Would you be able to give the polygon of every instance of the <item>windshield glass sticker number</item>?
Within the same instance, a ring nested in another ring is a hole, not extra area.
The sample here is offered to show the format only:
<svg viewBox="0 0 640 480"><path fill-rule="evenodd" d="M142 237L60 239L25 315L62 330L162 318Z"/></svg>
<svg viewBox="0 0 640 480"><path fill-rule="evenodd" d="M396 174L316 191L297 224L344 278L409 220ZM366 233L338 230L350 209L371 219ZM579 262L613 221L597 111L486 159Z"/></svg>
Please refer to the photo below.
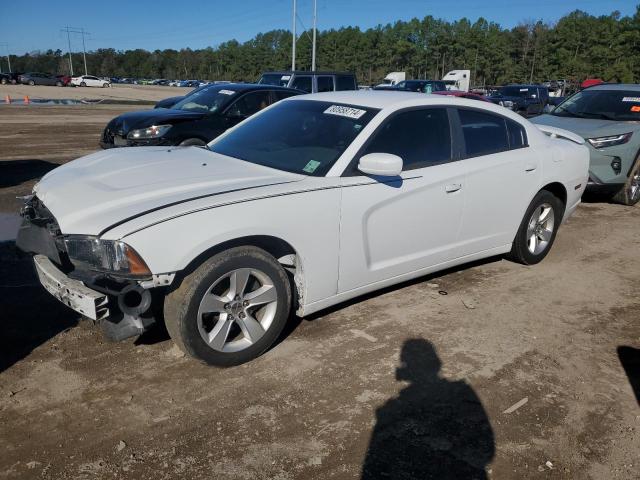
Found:
<svg viewBox="0 0 640 480"><path fill-rule="evenodd" d="M326 109L323 113L340 116L353 119L358 119L362 117L366 112L366 110L356 109L356 108L337 105L333 105Z"/></svg>
<svg viewBox="0 0 640 480"><path fill-rule="evenodd" d="M319 165L320 167L320 161L310 160L302 170L308 173L312 173L316 170Z"/></svg>
<svg viewBox="0 0 640 480"><path fill-rule="evenodd" d="M219 91L220 94L229 95L234 95L235 93L235 91L223 89Z"/></svg>
<svg viewBox="0 0 640 480"><path fill-rule="evenodd" d="M622 100L622 102L627 102L640 103L640 97L623 97Z"/></svg>

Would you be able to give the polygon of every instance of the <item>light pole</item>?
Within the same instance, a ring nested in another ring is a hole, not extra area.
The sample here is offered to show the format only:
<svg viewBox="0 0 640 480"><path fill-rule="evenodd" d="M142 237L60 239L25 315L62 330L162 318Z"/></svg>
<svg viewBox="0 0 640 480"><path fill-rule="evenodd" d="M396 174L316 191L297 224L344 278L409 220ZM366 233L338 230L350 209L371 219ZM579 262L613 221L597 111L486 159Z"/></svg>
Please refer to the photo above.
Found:
<svg viewBox="0 0 640 480"><path fill-rule="evenodd" d="M313 30L312 53L312 71L316 71L316 42L317 20L317 0L313 0Z"/></svg>
<svg viewBox="0 0 640 480"><path fill-rule="evenodd" d="M70 74L73 78L74 74L73 69L71 52L70 35L70 31L68 25L67 27L61 31L66 31L68 39L68 51L70 70Z"/></svg>
<svg viewBox="0 0 640 480"><path fill-rule="evenodd" d="M296 0L293 0L293 14L292 37L292 57L291 70L295 72L296 52Z"/></svg>

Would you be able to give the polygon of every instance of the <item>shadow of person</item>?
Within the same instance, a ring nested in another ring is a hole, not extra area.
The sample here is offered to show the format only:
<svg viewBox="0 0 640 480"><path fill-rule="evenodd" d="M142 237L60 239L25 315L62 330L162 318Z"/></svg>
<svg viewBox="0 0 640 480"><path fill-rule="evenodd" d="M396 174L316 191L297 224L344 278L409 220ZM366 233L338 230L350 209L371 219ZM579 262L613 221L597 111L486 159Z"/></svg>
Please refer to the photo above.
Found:
<svg viewBox="0 0 640 480"><path fill-rule="evenodd" d="M401 354L401 365L396 372L397 380L410 382L396 398L388 400L376 413L377 421L373 431L362 472L362 479L370 480L377 479L486 479L485 468L494 456L494 436L488 417L479 399L471 387L464 381L451 382L438 375L441 363L432 344L424 339L412 339L405 342Z"/></svg>
<svg viewBox="0 0 640 480"><path fill-rule="evenodd" d="M639 405L640 405L640 349L635 348L628 346L619 346L617 349L618 356L621 364L627 375L630 384Z"/></svg>

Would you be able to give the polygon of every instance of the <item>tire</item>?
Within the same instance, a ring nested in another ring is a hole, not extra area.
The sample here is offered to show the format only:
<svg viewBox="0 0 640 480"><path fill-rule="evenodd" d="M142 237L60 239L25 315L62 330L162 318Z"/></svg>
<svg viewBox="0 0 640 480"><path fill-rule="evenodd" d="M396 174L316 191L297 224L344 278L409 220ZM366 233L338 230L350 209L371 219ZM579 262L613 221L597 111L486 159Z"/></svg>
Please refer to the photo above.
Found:
<svg viewBox="0 0 640 480"><path fill-rule="evenodd" d="M2 78L0 81L2 85L6 85L7 84L7 80L6 78Z"/></svg>
<svg viewBox="0 0 640 480"><path fill-rule="evenodd" d="M553 244L564 213L565 207L561 200L547 190L541 190L533 199L524 216L513 243L511 252L507 255L513 261L527 265L533 265L542 261L549 252Z"/></svg>
<svg viewBox="0 0 640 480"><path fill-rule="evenodd" d="M81 88L82 87L86 87L86 81L85 83L84 81L80 83Z"/></svg>
<svg viewBox="0 0 640 480"><path fill-rule="evenodd" d="M614 202L629 206L633 206L640 201L640 154L636 159L636 160L630 172L627 180L623 187L611 198Z"/></svg>
<svg viewBox="0 0 640 480"><path fill-rule="evenodd" d="M105 83L102 84L102 88L106 88L111 86L109 84L105 82Z"/></svg>
<svg viewBox="0 0 640 480"><path fill-rule="evenodd" d="M30 86L35 86L35 81L31 80L29 80L28 83Z"/></svg>
<svg viewBox="0 0 640 480"><path fill-rule="evenodd" d="M186 139L179 143L179 146L205 146L206 144L207 143L202 140L197 138L189 138L191 139Z"/></svg>
<svg viewBox="0 0 640 480"><path fill-rule="evenodd" d="M57 87L61 87L63 86L62 82L58 81L57 83L56 81L56 85Z"/></svg>
<svg viewBox="0 0 640 480"><path fill-rule="evenodd" d="M276 259L265 251L255 247L245 246L232 248L211 257L186 276L178 287L167 295L164 305L164 316L167 329L174 342L186 353L207 364L222 367L238 365L257 358L274 344L286 326L291 308L292 297L291 286L286 273ZM259 295L261 303L254 306L248 303L259 288L265 291ZM245 284L246 288L232 287ZM234 296L234 291L240 291L239 296Z"/></svg>

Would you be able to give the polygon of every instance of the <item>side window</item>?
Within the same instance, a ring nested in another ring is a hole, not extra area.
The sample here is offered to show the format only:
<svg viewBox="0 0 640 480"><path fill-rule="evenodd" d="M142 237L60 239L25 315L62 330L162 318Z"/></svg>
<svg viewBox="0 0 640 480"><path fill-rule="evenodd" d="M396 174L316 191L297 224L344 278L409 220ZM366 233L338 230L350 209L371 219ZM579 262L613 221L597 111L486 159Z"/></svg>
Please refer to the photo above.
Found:
<svg viewBox="0 0 640 480"><path fill-rule="evenodd" d="M363 155L370 153L388 153L400 156L403 160L403 170L421 168L451 160L451 136L448 115L445 108L428 108L430 109L413 110L397 114L386 121L375 134L373 139L366 148Z"/></svg>
<svg viewBox="0 0 640 480"><path fill-rule="evenodd" d="M335 79L336 84L335 89L336 91L355 90L357 89L355 78L351 76L343 75L337 75Z"/></svg>
<svg viewBox="0 0 640 480"><path fill-rule="evenodd" d="M329 76L317 76L317 92L329 92L334 91L334 86L333 77Z"/></svg>
<svg viewBox="0 0 640 480"><path fill-rule="evenodd" d="M311 93L312 91L312 76L296 76L293 81L291 88L302 90Z"/></svg>
<svg viewBox="0 0 640 480"><path fill-rule="evenodd" d="M274 97L275 97L275 101L277 101L297 95L297 93L289 91L273 91Z"/></svg>
<svg viewBox="0 0 640 480"><path fill-rule="evenodd" d="M474 110L459 109L458 111L466 147L466 157L472 157L490 154L509 150L509 143L505 118L501 116Z"/></svg>
<svg viewBox="0 0 640 480"><path fill-rule="evenodd" d="M239 98L229 109L228 114L232 116L237 116L248 117L268 106L270 102L269 99L269 91L255 91L247 94Z"/></svg>
<svg viewBox="0 0 640 480"><path fill-rule="evenodd" d="M507 119L506 121L509 139L509 144L511 149L515 149L522 148L528 146L526 132L523 126L513 120Z"/></svg>

